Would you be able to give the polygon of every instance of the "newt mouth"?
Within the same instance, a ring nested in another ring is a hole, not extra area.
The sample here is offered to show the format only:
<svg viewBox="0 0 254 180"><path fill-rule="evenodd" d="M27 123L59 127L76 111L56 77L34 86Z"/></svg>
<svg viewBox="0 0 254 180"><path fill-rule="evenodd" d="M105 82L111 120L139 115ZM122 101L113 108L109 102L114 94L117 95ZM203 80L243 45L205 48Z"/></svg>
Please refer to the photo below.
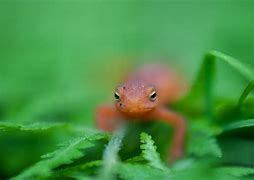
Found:
<svg viewBox="0 0 254 180"><path fill-rule="evenodd" d="M127 113L140 114L146 113L152 110L154 109L151 107L145 107L141 108L124 108L120 110Z"/></svg>

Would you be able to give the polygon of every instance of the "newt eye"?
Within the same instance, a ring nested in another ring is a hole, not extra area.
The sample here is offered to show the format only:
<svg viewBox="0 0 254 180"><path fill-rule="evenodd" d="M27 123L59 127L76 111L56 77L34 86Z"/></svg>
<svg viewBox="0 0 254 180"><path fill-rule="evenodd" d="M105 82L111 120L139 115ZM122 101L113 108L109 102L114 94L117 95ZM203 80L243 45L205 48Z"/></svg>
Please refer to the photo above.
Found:
<svg viewBox="0 0 254 180"><path fill-rule="evenodd" d="M153 91L150 95L149 97L150 101L155 101L157 97L157 95L156 91Z"/></svg>
<svg viewBox="0 0 254 180"><path fill-rule="evenodd" d="M116 93L115 91L114 96L116 100L120 100L120 96L117 91Z"/></svg>

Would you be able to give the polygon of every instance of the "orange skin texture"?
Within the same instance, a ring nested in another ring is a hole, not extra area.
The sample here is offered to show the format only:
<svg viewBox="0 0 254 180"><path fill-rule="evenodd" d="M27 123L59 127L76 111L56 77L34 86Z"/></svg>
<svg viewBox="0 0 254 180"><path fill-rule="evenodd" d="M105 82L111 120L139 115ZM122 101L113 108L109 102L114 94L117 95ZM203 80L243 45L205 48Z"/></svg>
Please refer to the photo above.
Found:
<svg viewBox="0 0 254 180"><path fill-rule="evenodd" d="M158 120L166 122L174 127L174 132L171 150L169 153L169 161L173 162L183 156L186 125L184 118L179 114L172 111L166 108L166 105L176 101L182 95L186 88L185 85L179 76L173 71L163 65L160 65L147 65L129 75L122 85L117 86L115 92L118 98L115 102L114 106L101 106L97 108L96 115L96 123L98 128L105 131L114 131L119 126L120 122L119 120L139 120L143 121Z"/></svg>

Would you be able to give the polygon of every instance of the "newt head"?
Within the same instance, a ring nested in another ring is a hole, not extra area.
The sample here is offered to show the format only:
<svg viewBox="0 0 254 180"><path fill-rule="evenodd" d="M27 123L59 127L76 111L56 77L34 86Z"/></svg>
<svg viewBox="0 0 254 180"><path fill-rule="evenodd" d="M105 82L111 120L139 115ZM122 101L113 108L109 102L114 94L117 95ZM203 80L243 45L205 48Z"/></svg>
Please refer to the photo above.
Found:
<svg viewBox="0 0 254 180"><path fill-rule="evenodd" d="M146 84L141 82L135 81L136 82L126 83L117 87L114 94L116 100L115 103L116 108L125 115L132 117L137 117L144 116L156 108L158 104L158 95L154 86L150 85L146 85Z"/></svg>

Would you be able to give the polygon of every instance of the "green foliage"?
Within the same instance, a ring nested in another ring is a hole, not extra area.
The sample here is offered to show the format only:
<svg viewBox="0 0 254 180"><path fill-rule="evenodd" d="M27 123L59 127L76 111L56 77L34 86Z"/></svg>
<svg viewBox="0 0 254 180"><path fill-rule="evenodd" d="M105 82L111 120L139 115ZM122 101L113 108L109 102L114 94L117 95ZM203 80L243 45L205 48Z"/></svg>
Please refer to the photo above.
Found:
<svg viewBox="0 0 254 180"><path fill-rule="evenodd" d="M239 108L242 106L244 102L247 98L247 97L254 88L254 81L251 81L247 86L240 97L238 103Z"/></svg>
<svg viewBox="0 0 254 180"><path fill-rule="evenodd" d="M224 123L226 122L225 119L225 118L229 119L226 121L232 121L244 119L249 119L253 118L254 114L254 112L250 109L253 109L254 107L254 99L252 98L247 99L248 95L251 94L252 91L254 87L254 84L252 80L246 87L239 98L238 102L225 102L217 108L216 116L218 120L219 121L223 121L224 118Z"/></svg>
<svg viewBox="0 0 254 180"><path fill-rule="evenodd" d="M150 166L163 170L163 169L165 170L166 168L164 164L162 162L159 155L156 150L157 148L154 143L151 136L143 132L143 133L140 134L140 139L141 143L142 143L140 147L142 150L142 155L144 159L148 161Z"/></svg>
<svg viewBox="0 0 254 180"><path fill-rule="evenodd" d="M214 94L214 83L216 71L215 67L217 59L221 60L225 62L243 76L246 80L251 81L254 79L254 75L253 71L250 67L231 57L220 52L214 51L208 53L204 55L203 63L200 68L197 78L193 84L191 90L186 97L182 100L181 104L189 104L193 106L194 103L194 110L196 108L202 109L202 107L204 107L206 112L206 114L209 119L213 119L214 113L214 103L215 99ZM243 93L238 103L242 103L253 87L253 82L250 82L246 89ZM193 107L190 107L188 109L192 111Z"/></svg>
<svg viewBox="0 0 254 180"><path fill-rule="evenodd" d="M94 171L95 167L96 169L102 165L102 161L100 160L94 160L96 161L92 161L79 165L73 166L58 170L54 172L51 177L54 178L62 178L64 177L80 179L90 179L89 176L89 172L90 174ZM86 172L86 174L83 173Z"/></svg>
<svg viewBox="0 0 254 180"><path fill-rule="evenodd" d="M7 121L0 122L0 130L3 132L14 132L37 133L49 130L56 130L60 127L67 132L71 132L70 136L86 133L78 138L73 137L67 142L62 144L58 149L41 157L42 159L12 179L44 178L48 177L57 178L69 177L79 179L89 179L93 177L101 179L114 179L118 177L125 179L157 179L155 178L166 179L170 178L179 179L186 178L190 176L200 179L206 175L210 178L220 179L237 178L254 174L253 168L235 167L228 167L223 165L225 149L221 149L217 141L226 136L235 135L236 132L242 134L254 127L253 119L238 121L222 126L207 120L213 116L206 116L199 118L190 118L192 119L188 127L187 157L191 157L195 159L184 159L176 164L171 168L168 168L164 162L160 159L160 155L157 151L157 148L151 136L143 132L140 135L140 146L141 154L121 162L119 156L119 152L122 146L122 140L125 133L125 129L119 129L112 137L101 156L97 153L102 153L100 149L108 138L108 134L96 132L98 131L81 128L72 125L55 122L47 122L39 121L32 123L28 122L24 123L16 121L11 122ZM214 61L216 56L224 60L234 67L247 78L252 79L250 70L238 61L221 53L213 52L206 55L197 80L189 94L183 99L181 103L188 101L194 97L198 98L198 96L205 95L208 106L204 109L213 108L214 104L210 102L213 98L211 87L213 86L214 72ZM240 96L239 100L235 102L233 107L239 110L249 108L244 104L248 101L247 97L253 88L253 82L251 81ZM89 149L96 152L94 157ZM147 160L148 164L144 163Z"/></svg>
<svg viewBox="0 0 254 180"><path fill-rule="evenodd" d="M243 167L219 167L221 168L217 168L216 171L216 172L220 173L224 173L237 177L241 177L250 175L254 175L254 170L253 168Z"/></svg>
<svg viewBox="0 0 254 180"><path fill-rule="evenodd" d="M95 145L91 142L100 139L104 137L106 137L102 134L95 134L93 135L87 136L83 136L73 139L70 141L61 145L62 147L51 153L46 154L42 156L42 160L37 163L33 166L26 170L22 173L14 178L12 179L25 179L39 177L45 177L49 176L52 172L53 169L56 168L61 165L68 164L72 163L75 160L82 157L84 155L81 150L89 148Z"/></svg>
<svg viewBox="0 0 254 180"><path fill-rule="evenodd" d="M31 124L26 124L18 122L0 122L0 130L4 131L13 130L30 131L35 131L46 130L48 129L66 125L67 124L57 123L40 122L39 122Z"/></svg>
<svg viewBox="0 0 254 180"><path fill-rule="evenodd" d="M62 138L60 138L61 145L52 152L41 156L41 160L27 168L11 179L50 178L101 179L115 179L119 178L126 179L185 179L191 177L197 179L202 179L205 177L208 179L235 179L253 175L254 171L252 167L231 166L227 166L224 162L230 163L230 159L226 158L229 150L223 139L237 136L243 138L250 137L248 132L253 131L254 126L254 122L253 118L225 124L221 125L214 117L213 110L210 115L190 115L189 117L186 146L186 153L185 158L179 161L171 167L167 167L166 163L161 158L154 141L151 136L144 132L140 133L140 140L141 144L138 150L142 153L125 160L120 157L125 152L122 146L123 137L127 135L125 128L121 128L114 133L110 140L108 134L99 132L95 129L83 128L73 124L54 122L40 121L32 122L28 121L24 122L20 121L4 121L0 122L0 130L4 134L3 139L9 136L8 133L16 133L19 137L19 134L24 133L29 135L33 133L42 133L50 131L60 135L57 129L61 128ZM216 57L220 58L236 69L247 78L251 80L252 76L251 71L240 62L230 57L218 52L211 52L206 55L198 77L189 93L179 104L183 104L191 100L198 101L192 97L200 98L205 95L207 106L200 108L206 110L209 108L213 109L215 105L214 97L212 90L215 68L214 62ZM247 110L253 106L247 106L253 85L252 80L239 96L239 100L230 104L241 113L242 118ZM63 136L69 139L66 143L62 143ZM218 117L221 112L217 111L216 117ZM207 121L212 118L214 121ZM128 135L126 139L128 144ZM229 109L229 112L234 109ZM120 150L123 150L120 155Z"/></svg>
<svg viewBox="0 0 254 180"><path fill-rule="evenodd" d="M195 144L195 146L193 145L190 147L189 152L190 153L199 156L209 156L221 157L222 155L221 151L218 144L217 143L215 138L207 138L204 140L205 137L200 138L194 139L196 140L191 142L194 144Z"/></svg>
<svg viewBox="0 0 254 180"><path fill-rule="evenodd" d="M216 157L221 157L222 153L220 148L217 143L217 141L214 136L218 134L222 131L221 129L206 121L207 122L193 122L189 130L189 140L188 153L192 154L199 157L207 157L211 156Z"/></svg>
<svg viewBox="0 0 254 180"><path fill-rule="evenodd" d="M133 180L148 179L148 180L159 179L165 180L170 178L170 175L168 171L163 171L159 169L150 167L150 166L138 164L122 163L123 164L119 164L119 165L117 168L118 173L121 178L129 180Z"/></svg>
<svg viewBox="0 0 254 180"><path fill-rule="evenodd" d="M115 172L115 170L118 164L118 153L121 147L121 145L125 130L123 128L121 129L120 129L114 134L112 138L107 145L103 154L103 166L100 172L100 176L99 179L113 179L113 176Z"/></svg>
<svg viewBox="0 0 254 180"><path fill-rule="evenodd" d="M238 129L245 128L245 129L249 127L253 127L254 125L254 119L248 119L250 120L245 120L239 121L229 124L226 126L225 125L224 132L232 131Z"/></svg>

